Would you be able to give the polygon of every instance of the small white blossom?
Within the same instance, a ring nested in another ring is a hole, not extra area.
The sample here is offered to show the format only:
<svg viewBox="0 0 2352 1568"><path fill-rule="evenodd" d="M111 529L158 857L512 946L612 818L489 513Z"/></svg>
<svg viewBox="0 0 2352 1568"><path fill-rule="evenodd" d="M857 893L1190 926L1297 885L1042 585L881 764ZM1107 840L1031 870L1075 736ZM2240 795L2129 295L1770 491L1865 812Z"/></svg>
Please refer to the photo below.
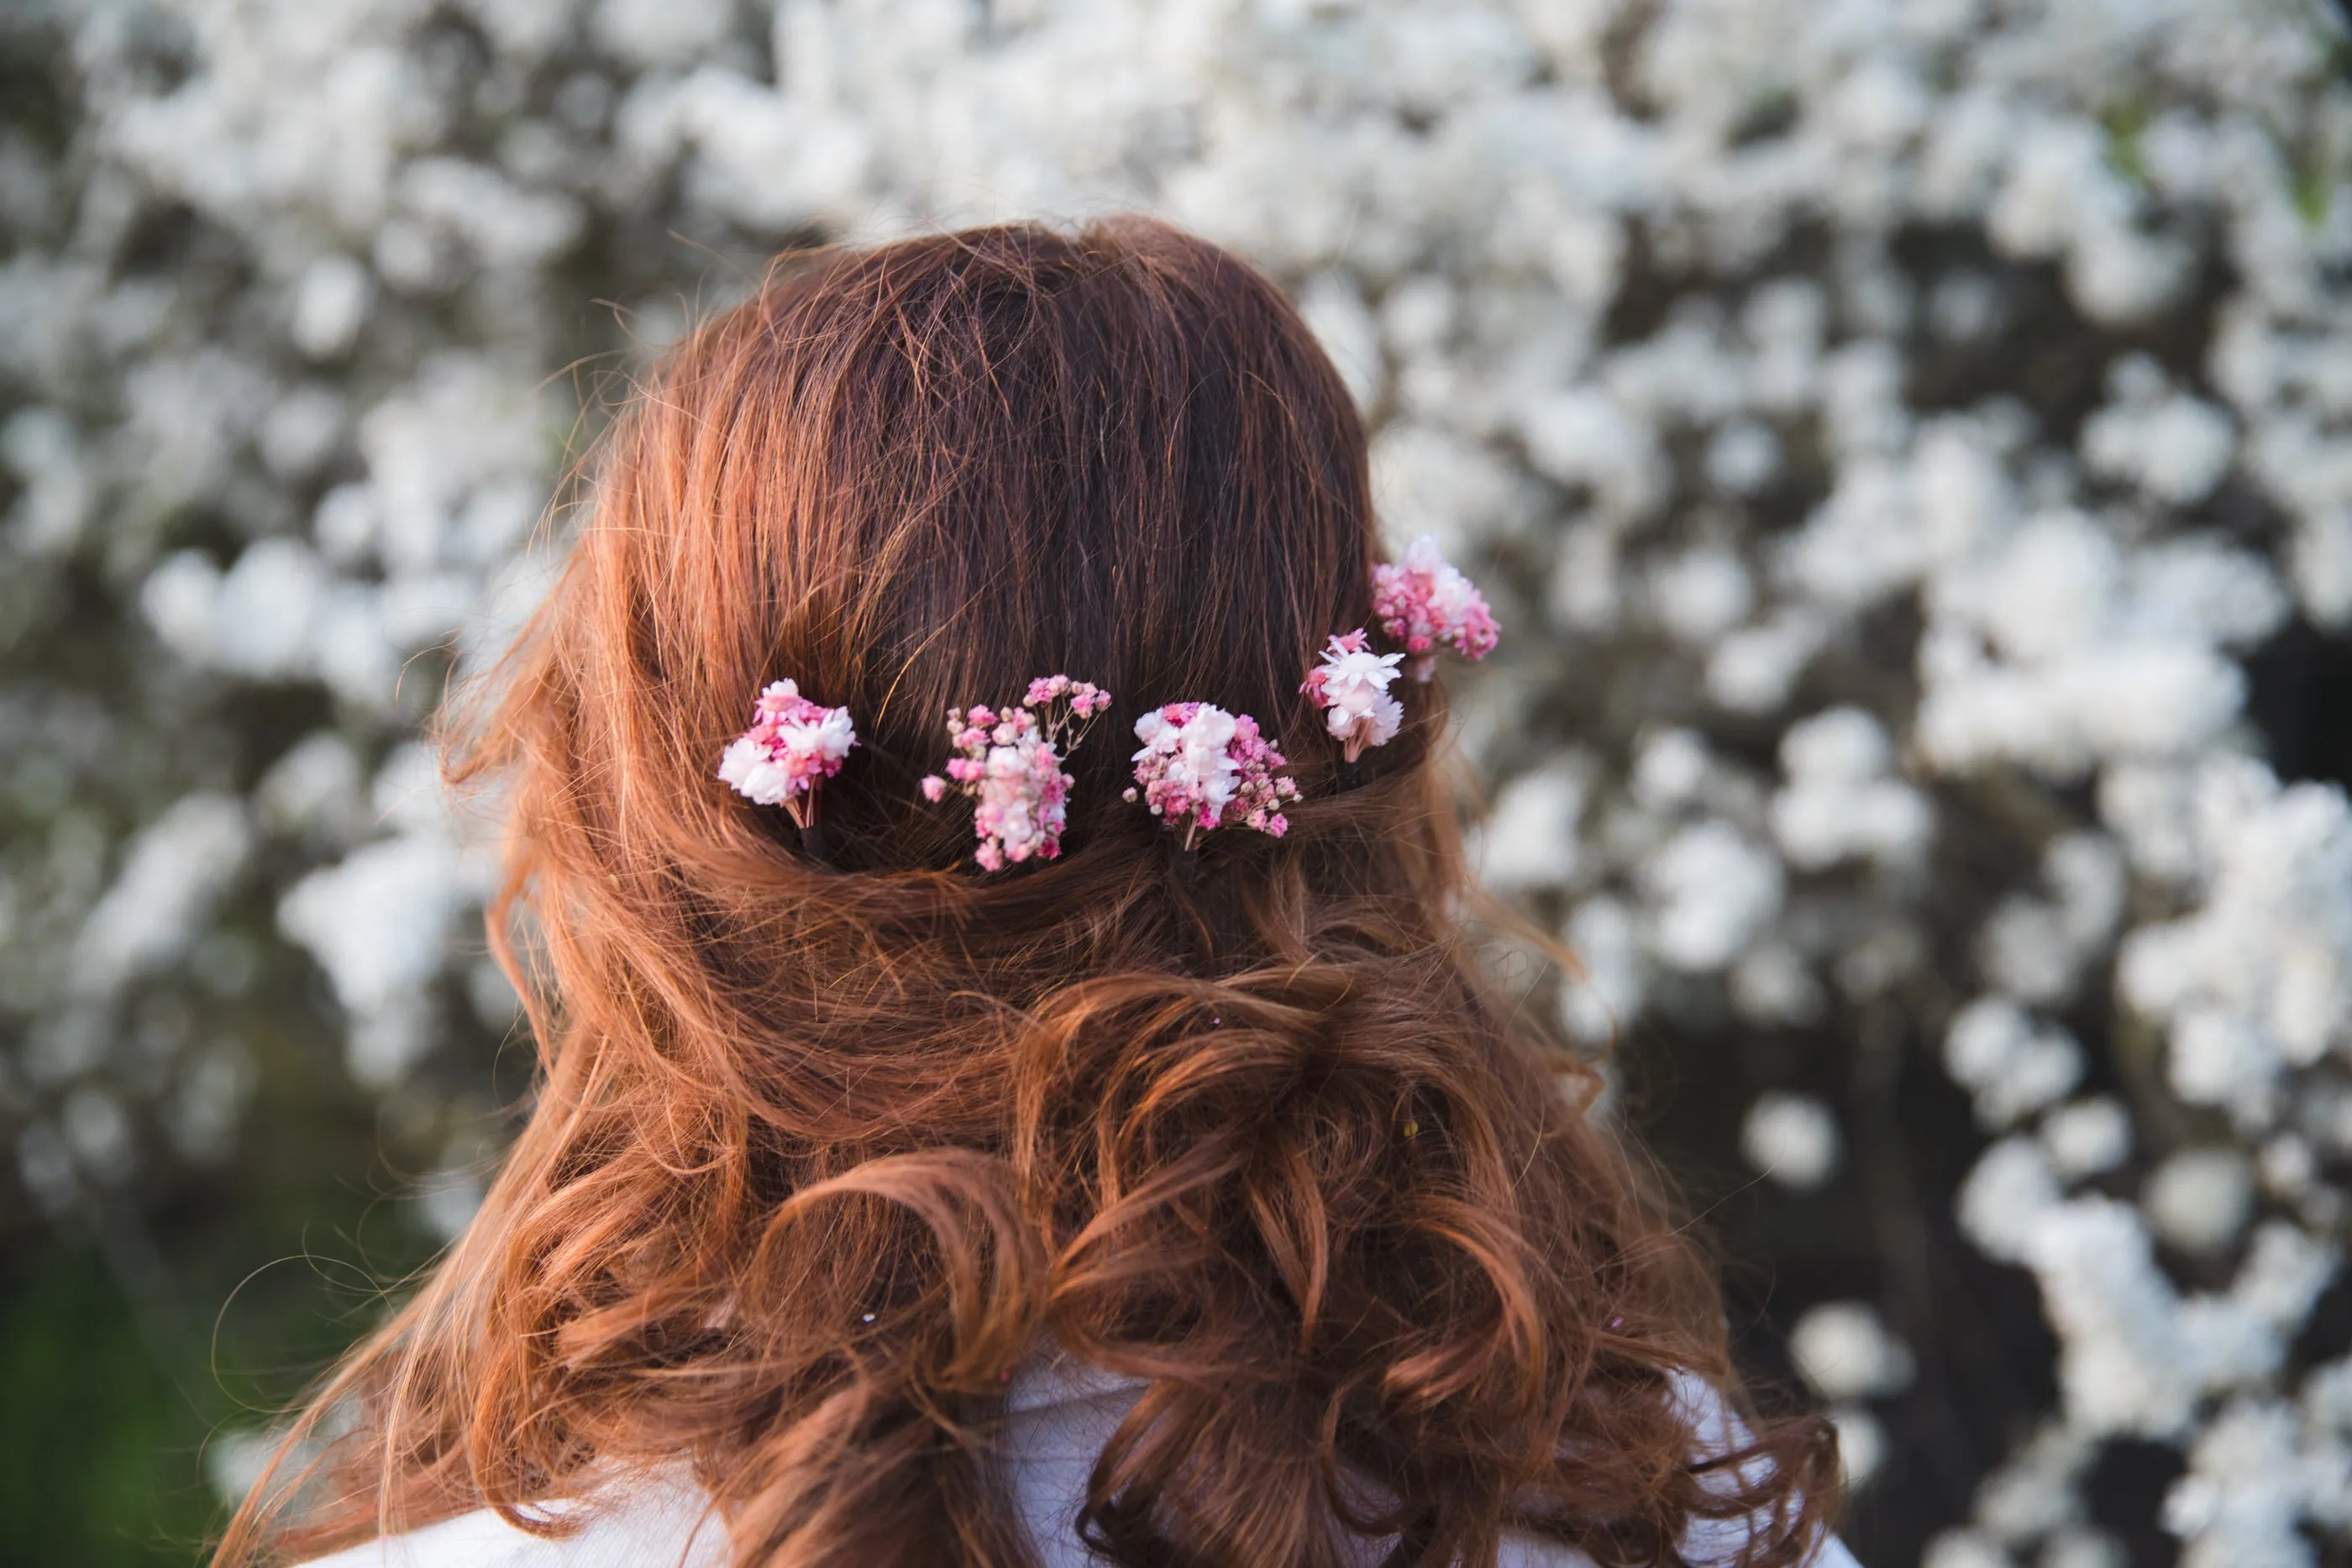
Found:
<svg viewBox="0 0 2352 1568"><path fill-rule="evenodd" d="M1817 715L1792 727L1781 738L1781 760L1790 782L1772 800L1771 821L1775 837L1792 866L1815 870L1845 859L1869 859L1894 865L1916 862L1927 848L1933 826L1932 809L1920 791L1890 776L1891 750L1882 727L1862 709L1846 707Z"/></svg>
<svg viewBox="0 0 2352 1568"><path fill-rule="evenodd" d="M2232 1242L2247 1222L2253 1198L2252 1174L2243 1155L2234 1149L2208 1148L2185 1151L2168 1157L2150 1176L2142 1198L2147 1212L2160 1235L2176 1246L2200 1252L2216 1251Z"/></svg>
<svg viewBox="0 0 2352 1568"><path fill-rule="evenodd" d="M1760 1095L1749 1108L1743 1122L1740 1138L1741 1152L1750 1166L1792 1189L1802 1191L1819 1187L1835 1173L1843 1154L1843 1140L1834 1118L1828 1107L1813 1096L1777 1091Z"/></svg>
<svg viewBox="0 0 2352 1568"><path fill-rule="evenodd" d="M1857 1405L1834 1406L1828 1413L1836 1431L1841 1472L1847 1487L1859 1489L1870 1480L1883 1467L1892 1446L1885 1427L1874 1414Z"/></svg>
<svg viewBox="0 0 2352 1568"><path fill-rule="evenodd" d="M1642 867L1642 883L1651 901L1655 943L1660 956L1677 967L1700 971L1720 969L1733 961L1781 907L1786 876L1778 859L1721 821L1708 821L1683 828Z"/></svg>
<svg viewBox="0 0 2352 1568"><path fill-rule="evenodd" d="M2008 998L1991 997L1973 1001L1955 1017L1946 1036L1945 1061L1954 1078L1973 1092L1978 1120L1990 1130L2000 1130L2059 1100L2073 1089L2084 1071L2082 1050L2064 1030L2050 1025L2039 1025Z"/></svg>
<svg viewBox="0 0 2352 1568"><path fill-rule="evenodd" d="M1874 1309L1861 1301L1834 1301L1810 1306L1800 1317L1790 1333L1790 1352L1801 1374L1825 1398L1833 1402L1876 1397L1896 1393L1910 1383L1916 1369L1911 1352L1888 1331Z"/></svg>
<svg viewBox="0 0 2352 1568"><path fill-rule="evenodd" d="M246 864L253 842L249 821L241 800L207 791L182 797L132 841L119 876L88 915L75 943L71 962L76 987L88 993L109 994L137 975L177 957L195 936L212 908Z"/></svg>
<svg viewBox="0 0 2352 1568"><path fill-rule="evenodd" d="M2132 1148L2131 1124L2124 1105L2110 1097L2099 1096L2069 1103L2048 1113L2038 1130L2052 1166L2062 1175L2074 1179L2112 1170L2128 1158Z"/></svg>

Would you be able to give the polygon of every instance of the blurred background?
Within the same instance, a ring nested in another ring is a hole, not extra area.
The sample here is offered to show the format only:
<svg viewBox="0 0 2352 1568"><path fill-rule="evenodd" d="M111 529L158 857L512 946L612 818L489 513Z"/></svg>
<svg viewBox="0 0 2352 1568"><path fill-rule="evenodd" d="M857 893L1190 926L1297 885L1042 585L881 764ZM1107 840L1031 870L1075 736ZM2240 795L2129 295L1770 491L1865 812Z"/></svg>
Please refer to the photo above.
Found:
<svg viewBox="0 0 2352 1568"><path fill-rule="evenodd" d="M11 0L0 8L0 1563L194 1563L282 1402L465 1223L530 1079L511 994L482 956L480 835L447 815L418 737L449 676L496 646L545 579L553 488L650 354L749 287L776 248L1006 216L1153 210L1249 254L1293 290L1361 400L1392 535L1431 532L1491 591L1508 632L1496 661L1458 684L1467 770L1487 798L1483 874L1580 951L1586 973L1528 993L1614 1067L1613 1111L1644 1131L1727 1260L1735 1339L1750 1366L1834 1411L1854 1490L1849 1540L1870 1568L2249 1568L2352 1562L2352 1290L2341 1270L2352 1141L2352 88L2345 19L2321 0Z"/></svg>

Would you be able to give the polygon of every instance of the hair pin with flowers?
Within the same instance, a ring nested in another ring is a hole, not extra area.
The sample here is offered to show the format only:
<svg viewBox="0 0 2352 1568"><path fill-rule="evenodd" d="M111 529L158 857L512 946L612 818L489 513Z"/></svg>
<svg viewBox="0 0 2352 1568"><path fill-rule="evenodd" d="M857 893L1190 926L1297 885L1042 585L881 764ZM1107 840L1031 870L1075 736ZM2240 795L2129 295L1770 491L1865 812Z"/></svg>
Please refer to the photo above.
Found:
<svg viewBox="0 0 2352 1568"><path fill-rule="evenodd" d="M1365 749L1387 744L1397 734L1402 720L1402 704L1388 689L1398 674L1404 653L1373 654L1367 632L1360 628L1343 635L1334 635L1300 688L1316 706L1325 712L1328 730L1342 746L1344 765L1352 768Z"/></svg>
<svg viewBox="0 0 2352 1568"><path fill-rule="evenodd" d="M951 788L974 801L975 862L989 872L1034 858L1057 858L1073 777L1062 770L1062 762L1081 741L1093 718L1110 705L1111 694L1058 673L1031 681L1020 706L995 709L983 706L949 710L946 727L958 755L946 763L946 776L928 775L919 785L926 799L937 804Z"/></svg>
<svg viewBox="0 0 2352 1568"><path fill-rule="evenodd" d="M721 757L716 775L738 792L760 805L782 805L803 835L804 849L820 859L824 855L818 827L819 789L824 781L838 773L850 749L859 743L847 707L826 707L803 697L794 680L782 679L767 685L755 699L752 726L728 746Z"/></svg>
<svg viewBox="0 0 2352 1568"><path fill-rule="evenodd" d="M1298 787L1290 778L1276 776L1287 759L1263 736L1254 717L1202 702L1178 702L1148 712L1136 722L1135 736L1144 744L1133 756L1135 786L1123 792L1126 800L1140 800L1171 828L1183 828L1183 851L1192 852L1200 832L1223 827L1244 826L1279 838L1289 826L1280 806L1299 798Z"/></svg>
<svg viewBox="0 0 2352 1568"><path fill-rule="evenodd" d="M1446 645L1471 662L1484 659L1498 643L1499 629L1486 602L1473 582L1444 559L1433 536L1423 534L1410 544L1398 562L1379 564L1373 570L1373 612L1389 638L1402 644L1409 658L1407 668L1417 682L1428 682L1433 670L1436 649Z"/></svg>

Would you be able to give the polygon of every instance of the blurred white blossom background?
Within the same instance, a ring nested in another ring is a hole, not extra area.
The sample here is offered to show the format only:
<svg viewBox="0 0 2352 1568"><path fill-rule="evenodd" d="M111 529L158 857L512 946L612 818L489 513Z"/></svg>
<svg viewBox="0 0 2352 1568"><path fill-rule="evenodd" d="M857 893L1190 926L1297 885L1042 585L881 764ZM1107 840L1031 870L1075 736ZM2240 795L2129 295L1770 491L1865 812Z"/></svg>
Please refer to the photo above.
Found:
<svg viewBox="0 0 2352 1568"><path fill-rule="evenodd" d="M2285 1568L2352 1553L2352 1296L2338 1281L2352 1169L2352 93L2344 20L2318 0L17 0L0 75L0 1122L16 1176L0 1222L94 1238L168 1354L184 1270L166 1215L330 1113L401 1153L418 1233L451 1235L469 1213L514 1001L480 954L480 837L449 814L418 733L444 685L526 611L562 538L554 484L646 354L751 287L774 248L1003 217L1152 210L1245 252L1291 287L1368 413L1389 529L1432 533L1496 591L1504 651L1461 695L1465 748L1491 795L1482 873L1573 944L1584 971L1541 999L1596 1050L1725 1235L1742 1349L1830 1404L1855 1487L1854 1542L1874 1565Z"/></svg>

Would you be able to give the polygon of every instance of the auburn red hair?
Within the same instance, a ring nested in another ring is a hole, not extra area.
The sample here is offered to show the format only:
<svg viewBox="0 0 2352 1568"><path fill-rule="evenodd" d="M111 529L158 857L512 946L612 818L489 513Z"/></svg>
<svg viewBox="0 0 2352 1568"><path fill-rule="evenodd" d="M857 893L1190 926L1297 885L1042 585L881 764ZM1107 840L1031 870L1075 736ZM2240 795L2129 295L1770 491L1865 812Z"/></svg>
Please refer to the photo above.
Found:
<svg viewBox="0 0 2352 1568"><path fill-rule="evenodd" d="M1400 1535L1396 1563L1488 1563L1507 1527L1578 1545L1603 1563L1669 1563L1695 1518L1755 1518L1753 1564L1800 1561L1835 1492L1833 1448L1821 1421L1757 1422L1746 1455L1707 1464L1675 1379L1729 1385L1718 1304L1702 1263L1647 1194L1617 1135L1585 1113L1594 1082L1485 980L1460 920L1470 889L1434 758L1444 716L1439 686L1405 686L1406 727L1350 776L1298 687L1328 636L1367 623L1376 533L1361 423L1339 379L1283 295L1235 256L1158 224L1126 220L1072 234L1013 225L803 256L674 349L602 444L588 513L560 580L458 746L459 772L498 781L512 823L507 881L489 928L527 997L542 1070L530 1114L475 1223L418 1292L316 1396L288 1463L245 1503L217 1561L301 1554L489 1503L530 1525L527 1505L583 1492L616 1467L689 1459L745 1564L1029 1563L1032 1552L990 1466L1005 1379L1044 1344L1150 1383L1095 1469L1084 1529L1124 1564L1338 1564L1349 1537ZM1055 670L1108 687L1118 704L1079 752L1063 859L977 873L967 809L928 805L916 784L945 761L950 705L1005 702ZM1286 838L1223 830L1185 866L1160 825L1121 798L1134 717L1182 698L1257 716L1304 788ZM824 790L825 858L712 773L764 683L782 677L854 715L864 742Z"/></svg>

